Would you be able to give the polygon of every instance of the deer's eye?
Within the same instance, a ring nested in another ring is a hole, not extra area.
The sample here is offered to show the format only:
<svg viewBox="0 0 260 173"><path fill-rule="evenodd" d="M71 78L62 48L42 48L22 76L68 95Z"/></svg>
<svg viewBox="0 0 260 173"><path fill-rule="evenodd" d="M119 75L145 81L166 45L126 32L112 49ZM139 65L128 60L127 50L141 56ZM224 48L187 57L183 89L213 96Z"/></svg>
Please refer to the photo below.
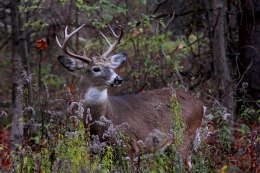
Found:
<svg viewBox="0 0 260 173"><path fill-rule="evenodd" d="M92 70L95 72L100 72L101 71L99 67L94 67Z"/></svg>

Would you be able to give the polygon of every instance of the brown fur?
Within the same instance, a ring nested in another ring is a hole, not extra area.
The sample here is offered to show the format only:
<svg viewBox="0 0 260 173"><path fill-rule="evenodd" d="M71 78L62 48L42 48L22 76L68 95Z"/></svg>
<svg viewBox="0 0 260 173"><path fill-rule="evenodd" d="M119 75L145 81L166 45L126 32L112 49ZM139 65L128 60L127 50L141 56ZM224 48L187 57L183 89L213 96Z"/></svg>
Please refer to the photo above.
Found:
<svg viewBox="0 0 260 173"><path fill-rule="evenodd" d="M162 88L164 89L159 89L145 92L141 94L134 95L114 96L109 96L107 102L101 105L89 106L91 105L85 105L86 107L90 107L92 116L94 120L98 120L102 116L104 116L112 121L113 123L118 125L127 122L129 125L128 133L130 140L130 144L132 148L132 153L130 153L134 158L139 152L139 147L136 142L140 140L145 141L148 135L155 129L159 129L169 134L172 127L174 115L171 110L169 101L171 96L172 88ZM185 92L182 90L176 90L177 98L181 106L185 128L183 145L180 150L183 159L186 160L188 156L189 149L191 148L193 141L196 135L196 129L200 127L203 114L203 106L201 102L193 97L191 93ZM94 128L90 131L94 134L100 134L100 129L92 127Z"/></svg>

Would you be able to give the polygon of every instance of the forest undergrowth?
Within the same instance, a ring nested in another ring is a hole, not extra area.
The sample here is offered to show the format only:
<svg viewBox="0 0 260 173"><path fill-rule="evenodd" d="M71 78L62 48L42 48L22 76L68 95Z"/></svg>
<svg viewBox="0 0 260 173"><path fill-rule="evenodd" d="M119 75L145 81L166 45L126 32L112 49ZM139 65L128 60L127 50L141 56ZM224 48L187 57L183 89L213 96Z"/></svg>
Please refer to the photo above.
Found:
<svg viewBox="0 0 260 173"><path fill-rule="evenodd" d="M10 136L10 125L0 126L0 146L1 172L88 172L188 172L236 172L257 172L260 170L259 161L259 130L258 124L253 121L246 119L247 115L231 125L230 116L222 106L217 102L213 103L211 108L208 109L204 118L202 127L200 131L201 136L199 145L194 144L194 148L191 154L191 167L189 168L184 166L177 149L181 142L183 128L181 124L180 120L175 119L174 130L176 140L174 144L170 145L164 152L142 153L133 161L128 157L127 153L130 148L127 136L123 134L126 129L124 124L116 125L104 117L100 119L100 123L106 130L104 134L110 140L106 142L101 142L98 136L91 136L88 130L85 129L82 122L83 110L81 102L72 102L70 93L66 91L66 98L53 100L49 98L41 99L36 108L40 110L42 119L35 119L29 116L37 125L32 133L32 128L28 124L23 146L15 146L16 150L12 150L9 144ZM172 109L176 114L181 113L176 98L172 97L171 101L172 105ZM90 110L86 110L90 117L91 115Z"/></svg>

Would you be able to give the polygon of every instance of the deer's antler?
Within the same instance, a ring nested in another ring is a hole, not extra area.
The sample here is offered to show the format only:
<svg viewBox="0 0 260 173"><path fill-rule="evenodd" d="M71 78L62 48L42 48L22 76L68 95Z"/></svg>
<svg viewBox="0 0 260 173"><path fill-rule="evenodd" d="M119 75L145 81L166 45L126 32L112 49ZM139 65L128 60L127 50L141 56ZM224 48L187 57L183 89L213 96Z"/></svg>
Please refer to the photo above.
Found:
<svg viewBox="0 0 260 173"><path fill-rule="evenodd" d="M103 54L100 56L103 58L107 58L110 53L114 50L120 41L122 37L123 33L123 29L121 25L119 25L120 32L119 35L116 35L112 28L109 26L110 29L113 34L117 39L113 44L111 44L105 35L100 31L100 33L106 41L108 43L109 47L107 51Z"/></svg>
<svg viewBox="0 0 260 173"><path fill-rule="evenodd" d="M68 26L66 26L64 33L64 39L63 44L60 43L58 38L56 35L56 39L58 46L62 48L64 52L70 56L80 60L84 62L89 63L93 61L91 59L84 56L78 55L73 53L68 50L68 47L67 49L69 39L74 35L82 28L86 25L84 24L82 25L69 34L68 33Z"/></svg>

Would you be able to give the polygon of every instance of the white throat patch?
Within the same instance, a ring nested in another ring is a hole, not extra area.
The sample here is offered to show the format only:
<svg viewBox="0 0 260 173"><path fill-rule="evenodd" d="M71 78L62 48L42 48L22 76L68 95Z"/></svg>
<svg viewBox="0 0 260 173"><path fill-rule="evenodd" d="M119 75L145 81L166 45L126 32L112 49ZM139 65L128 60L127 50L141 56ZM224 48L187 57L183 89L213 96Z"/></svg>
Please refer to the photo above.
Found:
<svg viewBox="0 0 260 173"><path fill-rule="evenodd" d="M85 101L87 101L87 103L92 104L102 103L106 100L107 100L108 97L107 90L106 88L92 87L88 89L84 96Z"/></svg>

